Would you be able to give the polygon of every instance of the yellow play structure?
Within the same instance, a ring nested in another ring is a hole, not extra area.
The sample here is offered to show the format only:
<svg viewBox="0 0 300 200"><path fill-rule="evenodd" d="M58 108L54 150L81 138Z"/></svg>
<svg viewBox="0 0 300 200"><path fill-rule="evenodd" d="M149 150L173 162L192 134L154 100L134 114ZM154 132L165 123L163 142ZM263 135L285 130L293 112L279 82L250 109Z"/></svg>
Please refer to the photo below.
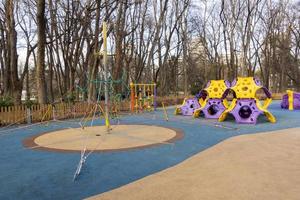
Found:
<svg viewBox="0 0 300 200"><path fill-rule="evenodd" d="M201 91L200 92L198 96L201 107L195 110L193 115L195 118L199 117L201 112L203 112L206 118L214 119L218 119L224 110L228 108L228 101L224 98L223 97L224 92L230 87L230 85L229 81L223 80L212 80L208 82L206 87Z"/></svg>
<svg viewBox="0 0 300 200"><path fill-rule="evenodd" d="M130 93L131 98L130 105L131 112L135 112L134 111L138 112L143 110L152 111L156 109L156 85L155 83L151 84L145 84L141 83L137 84L133 83L130 83L130 89L131 95Z"/></svg>
<svg viewBox="0 0 300 200"><path fill-rule="evenodd" d="M251 123L255 124L259 115L264 114L270 122L275 123L276 121L275 117L270 113L267 109L270 104L272 100L272 96L270 92L267 88L263 87L260 81L253 77L239 77L231 83L231 87L225 94L226 96L229 92L229 90L233 92L234 97L229 107L223 112L219 118L219 121L224 121L229 113L235 117L236 122L241 123ZM265 100L262 105L260 101L256 96L258 90L263 90L266 96Z"/></svg>

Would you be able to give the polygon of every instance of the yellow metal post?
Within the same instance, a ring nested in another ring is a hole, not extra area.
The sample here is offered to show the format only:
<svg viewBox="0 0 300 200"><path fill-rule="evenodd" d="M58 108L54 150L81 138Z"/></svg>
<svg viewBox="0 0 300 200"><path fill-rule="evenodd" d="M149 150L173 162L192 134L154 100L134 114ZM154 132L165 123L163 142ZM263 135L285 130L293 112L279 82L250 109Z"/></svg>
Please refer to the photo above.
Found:
<svg viewBox="0 0 300 200"><path fill-rule="evenodd" d="M289 110L294 110L293 104L294 106L294 99L293 98L294 94L293 96L293 91L289 90L287 90L288 98L289 106Z"/></svg>
<svg viewBox="0 0 300 200"><path fill-rule="evenodd" d="M107 128L108 133L110 129L109 113L108 102L109 102L108 87L108 74L107 57L107 26L106 22L103 22L103 29L102 33L103 39L103 55L104 63L103 61L104 67L104 77L105 85L104 83L105 89L105 125Z"/></svg>

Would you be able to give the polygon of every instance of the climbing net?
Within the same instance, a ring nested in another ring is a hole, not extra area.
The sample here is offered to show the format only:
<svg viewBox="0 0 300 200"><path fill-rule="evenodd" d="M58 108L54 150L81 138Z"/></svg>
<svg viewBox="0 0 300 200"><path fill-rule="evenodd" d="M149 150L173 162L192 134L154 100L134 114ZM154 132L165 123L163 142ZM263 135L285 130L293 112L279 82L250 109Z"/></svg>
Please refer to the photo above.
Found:
<svg viewBox="0 0 300 200"><path fill-rule="evenodd" d="M93 83L96 87L96 104L100 104L103 99L104 99L105 93L104 85L107 84L108 88L109 104L110 112L110 116L115 116L116 112L119 111L121 102L127 100L130 94L130 91L126 83L127 76L125 71L123 71L121 79L115 80L112 77L110 73L108 76L108 80L106 81L104 80L103 75L104 72L100 72L96 78L97 79L88 79L87 77L88 82L86 83ZM88 92L88 85L90 84L88 84L84 87L80 87L82 86L77 85L77 89L79 92L83 94Z"/></svg>
<svg viewBox="0 0 300 200"><path fill-rule="evenodd" d="M119 80L113 80L111 74L108 75L108 79L106 80L103 79L103 73L99 73L97 79L88 79L90 83L95 84L97 93L97 100L91 108L81 120L80 125L83 130L87 125L87 123L90 119L90 126L92 126L96 118L103 116L105 120L109 127L108 132L114 128L110 124L110 120L116 120L115 126L120 123L120 119L118 113L120 109L121 102L129 97L130 91L127 86L126 82L126 74L124 70L122 76ZM81 172L83 166L89 156L97 149L101 142L98 143L94 149L87 150L87 143L89 135L87 133L85 136L83 148L81 152L80 160L77 166L77 168L74 174L73 180L75 181ZM105 91L104 87L106 83L108 90L109 115L105 115L105 112L101 104L101 100L102 100L104 96ZM82 88L78 86L77 88L82 92L87 92L87 88ZM120 89L122 90L117 90L117 86ZM105 117L105 116L109 116L109 119Z"/></svg>

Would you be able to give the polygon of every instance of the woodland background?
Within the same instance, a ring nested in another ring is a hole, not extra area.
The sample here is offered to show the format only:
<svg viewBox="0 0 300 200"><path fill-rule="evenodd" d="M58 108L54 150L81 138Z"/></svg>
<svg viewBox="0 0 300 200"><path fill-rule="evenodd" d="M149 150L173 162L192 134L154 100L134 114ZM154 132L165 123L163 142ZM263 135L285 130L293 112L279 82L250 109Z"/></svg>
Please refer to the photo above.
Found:
<svg viewBox="0 0 300 200"><path fill-rule="evenodd" d="M300 1L290 0L198 0L89 0L1 0L0 5L0 94L2 102L10 102L17 105L32 99L42 104L65 101L95 101L97 92L96 85L92 80L102 79L103 71L103 63L100 53L103 45L102 34L102 24L105 20L108 24L109 48L109 63L110 75L113 80L121 80L126 86L131 82L157 83L159 96L196 94L209 79L227 79L231 81L238 76L258 76L264 85L273 92L283 92L288 88L300 91ZM123 93L125 89L117 86L116 90Z"/></svg>

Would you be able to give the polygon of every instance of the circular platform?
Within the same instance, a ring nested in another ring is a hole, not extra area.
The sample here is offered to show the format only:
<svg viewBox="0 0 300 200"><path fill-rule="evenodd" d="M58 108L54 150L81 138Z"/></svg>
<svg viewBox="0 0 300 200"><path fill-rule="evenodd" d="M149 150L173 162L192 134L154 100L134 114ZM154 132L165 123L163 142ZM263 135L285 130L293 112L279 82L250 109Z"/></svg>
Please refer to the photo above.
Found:
<svg viewBox="0 0 300 200"><path fill-rule="evenodd" d="M65 152L80 152L86 144L87 151L93 150L96 151L119 151L132 149L149 147L151 146L164 144L171 145L174 141L182 138L183 136L182 132L178 130L158 126L144 125L118 125L113 127L111 131L108 134L105 126L97 126L81 128L72 128L40 134L27 138L23 142L24 146L31 149L47 150Z"/></svg>

